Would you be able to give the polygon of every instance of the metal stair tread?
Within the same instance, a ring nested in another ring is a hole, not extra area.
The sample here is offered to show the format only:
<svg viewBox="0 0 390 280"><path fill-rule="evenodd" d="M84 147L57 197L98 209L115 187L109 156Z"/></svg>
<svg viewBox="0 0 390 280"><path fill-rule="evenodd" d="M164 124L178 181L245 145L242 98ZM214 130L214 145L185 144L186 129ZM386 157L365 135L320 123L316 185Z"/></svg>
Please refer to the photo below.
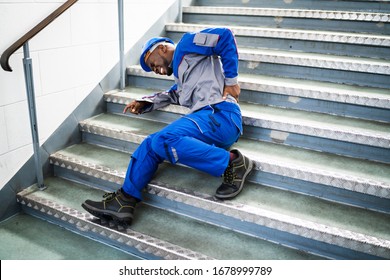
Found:
<svg viewBox="0 0 390 280"><path fill-rule="evenodd" d="M155 132L163 128L165 124L156 121L146 120L140 119L135 122L132 122L126 119L121 118L116 115L103 113L85 120L79 122L82 131L89 131L95 134L99 134L99 130L102 133L109 127L112 133L111 137L115 137L118 139L135 141L136 143L140 143L146 136ZM93 126L93 130L91 129Z"/></svg>
<svg viewBox="0 0 390 280"><path fill-rule="evenodd" d="M372 12L368 11L352 11L330 10L300 9L265 8L245 7L234 7L200 6L191 6L187 7L183 7L183 12L186 13L218 14L233 15L258 16L288 17L301 18L311 18L333 20L331 19L342 20L351 20L383 22L389 22L390 18L389 14L385 13Z"/></svg>
<svg viewBox="0 0 390 280"><path fill-rule="evenodd" d="M386 89L366 87L349 85L345 85L327 82L323 82L299 79L285 78L281 78L270 76L260 75L240 74L239 79L242 89L248 87L247 84L258 86L259 90L266 90L271 89L270 92L298 97L305 97L332 101L337 102L385 108L390 108L390 90Z"/></svg>
<svg viewBox="0 0 390 280"><path fill-rule="evenodd" d="M40 216L47 216L48 219L61 224L66 227L76 225L77 229L85 235L92 235L96 240L96 234L101 241L101 239L122 244L126 246L134 247L143 254L147 254L166 259L210 259L210 257L199 253L147 235L130 229L125 230L123 227L117 226L109 222L101 221L95 218L84 210L78 210L80 206L73 208L68 206L69 201L72 206L76 203L81 204L84 195L90 198L97 197L97 192L101 195L98 190L79 185L75 188L75 183L68 181L67 183L63 180L52 177L48 177L45 181L48 187L45 191L41 191L34 185L24 190L17 194L17 200L23 206L28 208L24 210L28 212L30 208L38 212ZM61 180L60 184L57 180Z"/></svg>
<svg viewBox="0 0 390 280"><path fill-rule="evenodd" d="M240 219L246 219L246 215L257 215L267 220L270 226L281 227L286 230L297 231L309 231L320 239L329 234L337 238L353 238L362 239L369 243L377 243L390 249L390 244L388 226L389 215L377 213L357 208L352 208L322 201L318 199L248 183L242 194L233 201L222 202L218 203L222 210L215 209L216 205L210 208L218 213L227 211L227 215L235 210L241 213ZM128 154L87 144L73 146L53 155L52 160L65 165L64 168L74 168L73 163L78 162L86 167L84 171L78 166L78 172L88 172L88 168L95 169L95 166L102 166L100 173L115 174L123 179L129 156ZM178 166L173 168L168 164L163 163L151 184L158 184L171 186L167 191L173 193L168 195L168 199L174 199L176 191L180 193L180 189L187 188L192 191L199 201L204 201L206 196L211 196L221 179L208 176L194 170L189 170L185 167ZM159 188L155 187L149 192L160 192ZM184 198L179 196L178 201L185 202ZM215 187L210 188L210 184L216 184ZM188 190L183 190L188 197ZM90 176L105 176L96 174Z"/></svg>
<svg viewBox="0 0 390 280"><path fill-rule="evenodd" d="M245 102L240 102L240 105L245 124L294 133L299 133L338 140L388 148L390 147L390 126L386 123L343 117L313 112L301 111L293 109L273 107L259 104L253 104ZM122 104L126 104L135 99L142 98L143 96L150 95L153 91L146 89L128 87L123 91L111 91L105 94L105 100L109 102L116 102ZM170 105L160 110L176 113L186 114L186 109L179 106Z"/></svg>
<svg viewBox="0 0 390 280"><path fill-rule="evenodd" d="M308 128L321 129L328 131L333 131L339 133L343 133L369 136L373 136L384 139L390 140L390 127L388 124L351 118L337 116L312 112L308 112L284 108L283 109L275 107L246 103L246 105L244 102L239 105L242 107L243 117L269 121L270 122L288 123L292 126L307 126ZM385 147L390 148L390 144L385 144ZM367 143L365 140L362 144ZM290 131L294 133L298 131ZM323 138L326 135L322 134Z"/></svg>
<svg viewBox="0 0 390 280"><path fill-rule="evenodd" d="M364 160L345 157L333 154L329 154L292 147L286 146L281 146L273 143L261 142L249 139L241 138L234 146L241 150L254 160L256 161L258 169L272 173L287 172L285 175L289 174L307 180L319 180L319 183L328 184L336 187L349 189L365 193L366 191L373 195L390 198L390 166L386 164ZM134 141L130 136L128 141L139 143L149 134L145 134L141 138L142 132L138 131ZM110 135L110 131L115 130L115 125L110 122L104 126L105 130L104 134ZM113 118L123 118L123 120L116 122L128 123L141 121L134 118L127 119L123 116L117 116ZM145 127L149 121L143 119L141 124ZM92 133L98 134L95 128ZM162 128L166 124L160 124ZM102 119L106 115L101 115ZM121 137L119 132L119 140Z"/></svg>
<svg viewBox="0 0 390 280"><path fill-rule="evenodd" d="M357 44L379 46L390 46L390 36L382 35L363 34L355 33L326 31L304 30L297 29L277 28L247 27L241 26L232 26L226 25L225 27L231 29L236 36L248 36L255 37L259 36L277 38L284 38L300 40L308 40L317 41L336 42L350 44ZM194 32L202 29L214 27L215 26L204 24L169 23L165 25L165 30L171 32Z"/></svg>
<svg viewBox="0 0 390 280"><path fill-rule="evenodd" d="M127 229L120 232L104 227L109 237L119 239L128 236L142 241L154 247L143 249L152 254L155 249L157 254L161 254L160 249L165 249L170 253L166 255L169 260L173 256L194 259L208 259L212 258L227 259L245 259L300 258L304 259L319 258L293 249L282 247L276 244L238 233L171 212L149 206L144 203L137 206L134 223ZM80 205L84 199L100 200L104 192L100 190L91 188L83 185L58 178L51 177L45 181L49 188L45 191L33 191L28 189L19 195L38 198L36 200L49 205L56 205L56 209L74 209L75 216L85 216L87 220L91 219L90 215L83 210ZM176 221L173 229L172 221ZM190 233L197 232L196 236ZM187 238L191 234L191 240ZM210 246L212 242L215 246Z"/></svg>
<svg viewBox="0 0 390 280"><path fill-rule="evenodd" d="M260 2L254 1L240 1L232 0L218 1L202 0L198 0L197 3L199 5L205 6L240 7L248 7L252 8L258 7L263 8L264 6L268 7L283 8L288 8L297 7L301 9L307 9L308 5L307 1L303 0L298 0L292 1L288 0L284 1L264 0ZM387 6L388 0L352 0L348 1L332 1L330 4L329 1L315 1L310 3L310 7L317 7L322 10L334 10L336 9L341 10L364 11L372 11L370 10L381 11L382 6L387 11Z"/></svg>
<svg viewBox="0 0 390 280"><path fill-rule="evenodd" d="M390 61L381 59L357 57L346 56L326 54L279 50L259 48L246 48L240 47L238 51L239 53L239 59L260 62L276 63L279 64L295 65L320 68L335 69L347 71L353 71L369 73L386 74L390 74Z"/></svg>
<svg viewBox="0 0 390 280"><path fill-rule="evenodd" d="M385 89L338 84L334 83L298 79L274 77L274 76L243 74L239 74L238 80L242 90L247 90L263 92L268 92L283 95L287 95L296 98L310 98L330 101L335 102L345 103L390 109L390 89ZM131 75L150 78L174 81L173 77L162 76L151 73L144 72L138 64L127 67L127 75Z"/></svg>

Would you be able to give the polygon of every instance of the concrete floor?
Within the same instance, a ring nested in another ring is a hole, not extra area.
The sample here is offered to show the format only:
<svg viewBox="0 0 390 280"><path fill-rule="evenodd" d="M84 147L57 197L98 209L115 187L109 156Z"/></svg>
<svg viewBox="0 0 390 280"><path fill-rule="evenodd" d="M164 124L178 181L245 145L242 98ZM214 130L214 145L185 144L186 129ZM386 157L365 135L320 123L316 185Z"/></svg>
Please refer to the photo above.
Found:
<svg viewBox="0 0 390 280"><path fill-rule="evenodd" d="M0 224L0 259L3 260L136 260L136 257L74 233L56 225L44 221L29 215L21 213L1 223Z"/></svg>

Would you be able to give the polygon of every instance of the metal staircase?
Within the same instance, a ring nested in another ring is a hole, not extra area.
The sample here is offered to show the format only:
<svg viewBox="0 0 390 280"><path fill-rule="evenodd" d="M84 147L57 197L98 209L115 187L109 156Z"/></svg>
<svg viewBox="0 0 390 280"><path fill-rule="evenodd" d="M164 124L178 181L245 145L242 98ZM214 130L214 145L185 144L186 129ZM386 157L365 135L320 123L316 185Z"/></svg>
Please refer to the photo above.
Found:
<svg viewBox="0 0 390 280"><path fill-rule="evenodd" d="M235 34L239 48L240 66L239 82L242 90L240 100L244 123L244 135L235 145L256 164L242 193L232 201L217 201L213 196L221 178L214 178L187 167L163 163L145 193L145 201L138 207L133 225L127 228L95 219L80 207L86 198L99 200L105 191L114 191L121 186L131 154L145 137L186 113L186 108L172 105L148 114L136 116L122 114L123 106L137 97L170 88L174 79L143 72L138 64L127 67L129 86L123 91L109 91L104 96L107 112L82 121L79 125L83 142L66 148L50 155L54 176L45 179L46 191L39 191L34 185L16 195L24 211L142 258L157 259L390 259L390 13L390 3L386 1L240 1L197 1L197 6L183 8L183 23L166 24L166 35L177 42L184 32L196 31L208 26L229 26Z"/></svg>

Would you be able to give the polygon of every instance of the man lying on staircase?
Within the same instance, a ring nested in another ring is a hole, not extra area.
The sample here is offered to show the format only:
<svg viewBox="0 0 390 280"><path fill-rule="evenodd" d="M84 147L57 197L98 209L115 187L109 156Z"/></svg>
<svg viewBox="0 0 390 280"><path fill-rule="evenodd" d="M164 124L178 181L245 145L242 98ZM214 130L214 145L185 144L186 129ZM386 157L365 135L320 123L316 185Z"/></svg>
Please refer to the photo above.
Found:
<svg viewBox="0 0 390 280"><path fill-rule="evenodd" d="M223 176L223 183L216 189L215 197L219 199L231 199L238 195L242 189L246 178L252 169L253 165L252 161L237 150L227 150L236 141L242 133L242 119L238 99L240 92L240 88L238 84L238 54L234 34L227 28L209 28L196 33L185 33L177 45L169 38L157 37L148 40L143 47L140 62L142 68L147 72L153 71L157 74L170 76L173 72L176 83L169 90L135 100L125 107L124 113L140 114L149 112L170 104L178 104L189 108L191 112L168 125L162 130L147 137L136 150L132 156L129 164L123 186L117 192L106 194L103 200L98 202L87 200L81 206L93 215L102 218L108 218L126 224L131 224L136 204L142 200L142 191L150 181L159 164L166 160L173 164L180 163L205 172L214 176Z"/></svg>

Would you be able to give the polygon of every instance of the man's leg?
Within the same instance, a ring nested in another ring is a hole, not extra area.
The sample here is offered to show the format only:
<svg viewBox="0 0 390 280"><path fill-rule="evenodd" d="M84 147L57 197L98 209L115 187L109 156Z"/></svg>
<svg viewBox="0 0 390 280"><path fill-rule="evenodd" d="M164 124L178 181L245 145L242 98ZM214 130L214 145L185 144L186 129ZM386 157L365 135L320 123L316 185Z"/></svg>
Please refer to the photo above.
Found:
<svg viewBox="0 0 390 280"><path fill-rule="evenodd" d="M242 189L247 176L253 168L253 164L251 160L243 155L238 150L234 150L229 153L224 149L229 147L237 140L240 133L241 117L229 111L225 111L209 107L176 121L174 126L168 126L164 129L155 135L152 141L152 148L157 154L173 163L179 162L186 165L208 173L214 176L224 176L224 180L222 184L216 191L216 197L222 199L231 199L238 195Z"/></svg>
<svg viewBox="0 0 390 280"><path fill-rule="evenodd" d="M152 134L145 139L133 154L129 164L123 186L117 192L104 195L102 201L96 201L86 200L82 205L83 208L92 214L98 217L103 218L113 219L127 224L131 224L136 204L142 199L142 190L150 181L158 166L162 161L164 160L154 153L151 147Z"/></svg>
<svg viewBox="0 0 390 280"><path fill-rule="evenodd" d="M239 175L238 180L224 182L217 191L223 188L223 198L231 198L235 196L241 191L245 178L252 168L252 165L241 164L244 157L237 151L233 153L238 157L231 162L229 152L224 150L237 140L240 132L237 125L232 119L231 112L220 112L214 115L214 110L210 107L192 114L191 118L183 117L167 126L162 130L146 138L133 155L128 167L126 177L122 188L116 193L111 194L104 200L100 202L95 202L88 200L81 205L95 216L103 217L107 216L120 221L131 223L136 202L142 199L142 190L149 183L159 164L165 159L174 164L178 162L208 173L214 176L220 176L228 170L232 170L232 165L241 167L233 171L233 176ZM237 170L245 171L237 174Z"/></svg>
<svg viewBox="0 0 390 280"><path fill-rule="evenodd" d="M127 170L125 179L122 188L125 193L134 197L138 199L138 200L142 200L142 191L150 181L157 169L159 164L165 159L154 152L152 148L152 141L156 134L152 134L145 139L136 150L133 154L129 163Z"/></svg>
<svg viewBox="0 0 390 280"><path fill-rule="evenodd" d="M133 154L127 170L126 177L122 188L124 192L142 201L142 191L150 181L162 160L167 160L174 164L178 162L183 164L208 173L214 176L221 176L224 172L229 162L229 152L224 149L216 146L231 146L236 139L235 137L217 136L214 132L212 137L207 133L202 133L199 128L197 123L184 117L175 121L164 128L160 131L151 135L145 139ZM225 134L229 135L229 129L225 126ZM235 126L233 130L236 135L238 130ZM225 138L230 139L227 144Z"/></svg>

